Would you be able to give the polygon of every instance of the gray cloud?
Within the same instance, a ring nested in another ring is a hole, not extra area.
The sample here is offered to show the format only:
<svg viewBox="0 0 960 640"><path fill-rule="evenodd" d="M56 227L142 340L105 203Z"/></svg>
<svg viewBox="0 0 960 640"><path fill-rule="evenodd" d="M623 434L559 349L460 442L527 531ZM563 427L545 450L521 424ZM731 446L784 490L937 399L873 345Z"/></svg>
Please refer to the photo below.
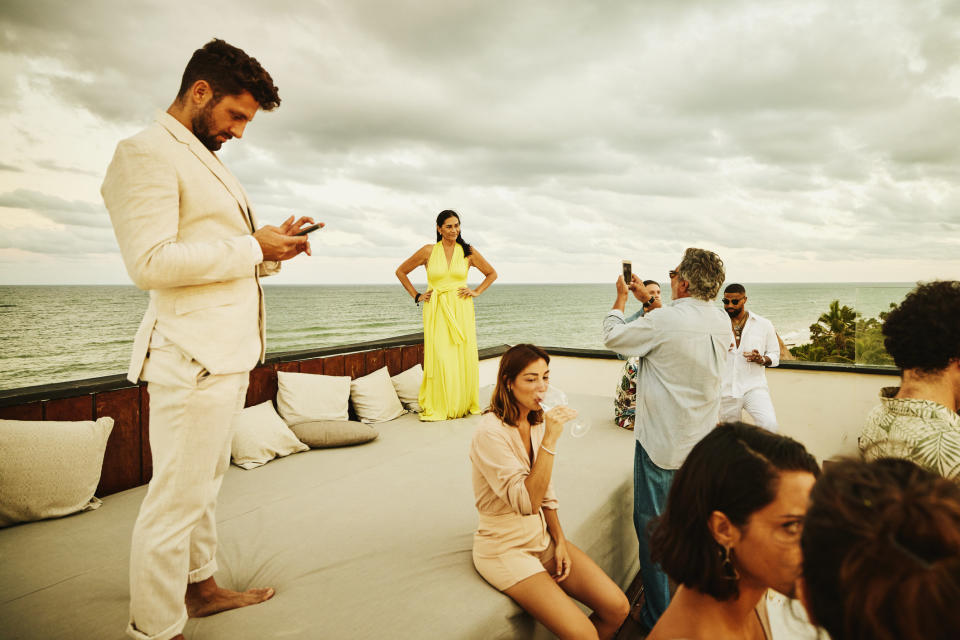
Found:
<svg viewBox="0 0 960 640"><path fill-rule="evenodd" d="M35 191L23 189L18 189L11 192L0 194L0 207L25 209L38 213L51 220L62 224L88 227L111 228L109 217L103 206L80 201L68 201L58 197Z"/></svg>
<svg viewBox="0 0 960 640"><path fill-rule="evenodd" d="M432 241L432 217L443 207L463 211L465 233L502 261L550 260L559 253L583 265L654 240L668 254L691 244L765 253L771 262L798 257L829 261L840 255L863 259L956 259L957 183L960 178L960 14L957 3L882 0L872 4L764 2L509 2L335 1L319 4L280 0L265 10L259 3L224 0L183 8L146 0L118 4L100 1L72 5L38 0L7 2L0 20L0 105L7 111L30 91L93 114L112 131L138 123L171 101L190 52L215 34L243 47L272 72L284 102L278 112L258 114L242 141L228 144L221 155L248 189L263 222L277 222L289 213L315 215L349 240L349 246L328 246L331 256L404 256L420 242ZM22 188L0 197L0 205L26 208L64 224L103 228L110 223L102 207ZM104 168L50 161L49 154L31 166L94 179ZM0 170L16 171L14 163L0 155ZM41 127L18 133L42 141Z"/></svg>
<svg viewBox="0 0 960 640"><path fill-rule="evenodd" d="M109 230L79 227L71 227L63 229L47 229L25 228L9 230L0 236L0 249L15 248L34 253L50 255L75 257L90 254L104 254L119 253L113 233ZM63 274L73 276L77 274Z"/></svg>

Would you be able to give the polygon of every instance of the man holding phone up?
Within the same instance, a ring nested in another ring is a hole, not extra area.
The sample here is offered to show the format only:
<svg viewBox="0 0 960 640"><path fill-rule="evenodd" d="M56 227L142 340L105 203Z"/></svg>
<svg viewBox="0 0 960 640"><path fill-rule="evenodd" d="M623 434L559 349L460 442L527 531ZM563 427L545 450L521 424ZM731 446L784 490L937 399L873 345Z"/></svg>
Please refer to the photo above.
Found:
<svg viewBox="0 0 960 640"><path fill-rule="evenodd" d="M714 252L688 247L677 269L670 270L671 302L656 312L628 321L624 317L625 306L630 290L643 303L652 297L634 272L628 284L621 275L616 282L617 296L612 309L603 320L604 343L607 348L626 356L640 356L642 365L638 371L636 412L634 429L636 436L634 467L634 523L638 538L642 580L646 595L639 617L642 624L651 630L669 603L668 577L651 562L647 526L650 520L662 513L674 475L693 446L716 426L720 408L721 378L733 337L729 319L713 304L725 276L723 262Z"/></svg>
<svg viewBox="0 0 960 640"><path fill-rule="evenodd" d="M133 531L130 573L131 602L128 635L141 640L181 638L186 620L264 601L274 595L271 588L238 592L220 588L215 582L217 537L214 510L223 475L230 463L231 426L234 415L243 408L250 369L265 355L265 310L259 277L279 272L280 262L311 250L306 235L296 235L313 220L306 218L258 228L244 189L215 155L224 141L238 137L260 109L271 111L281 102L269 73L243 51L216 38L195 52L186 66L177 98L147 129L119 143L101 189L128 273L137 286L150 292L150 302L135 339L128 379L148 381L150 440L153 474Z"/></svg>

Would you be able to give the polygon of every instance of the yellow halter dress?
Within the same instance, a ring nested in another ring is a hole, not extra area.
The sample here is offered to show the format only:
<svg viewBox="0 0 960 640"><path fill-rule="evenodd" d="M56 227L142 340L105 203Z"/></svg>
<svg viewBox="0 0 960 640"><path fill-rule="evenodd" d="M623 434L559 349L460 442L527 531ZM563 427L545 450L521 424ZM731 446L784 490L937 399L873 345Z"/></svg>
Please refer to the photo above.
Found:
<svg viewBox="0 0 960 640"><path fill-rule="evenodd" d="M458 289L467 285L468 262L459 243L455 244L453 256L448 267L442 242L436 242L427 263L428 289L432 290L431 298L423 306L424 336L424 375L419 394L422 421L437 421L462 417L468 414L479 414L478 365L474 304L473 297L460 298L457 294Z"/></svg>

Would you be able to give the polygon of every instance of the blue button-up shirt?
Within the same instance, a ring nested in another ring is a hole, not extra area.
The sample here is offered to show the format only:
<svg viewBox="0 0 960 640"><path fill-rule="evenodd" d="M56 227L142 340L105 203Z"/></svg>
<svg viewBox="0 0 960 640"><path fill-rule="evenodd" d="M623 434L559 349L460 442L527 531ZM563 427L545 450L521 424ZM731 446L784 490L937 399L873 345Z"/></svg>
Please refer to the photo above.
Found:
<svg viewBox="0 0 960 640"><path fill-rule="evenodd" d="M654 463L664 469L677 469L695 444L717 424L720 404L721 380L726 364L727 353L734 343L730 320L722 310L709 302L690 297L677 299L655 312L626 323L622 312L612 309L603 320L604 343L607 348L627 356L637 355L642 358L638 374L635 431L637 439Z"/></svg>

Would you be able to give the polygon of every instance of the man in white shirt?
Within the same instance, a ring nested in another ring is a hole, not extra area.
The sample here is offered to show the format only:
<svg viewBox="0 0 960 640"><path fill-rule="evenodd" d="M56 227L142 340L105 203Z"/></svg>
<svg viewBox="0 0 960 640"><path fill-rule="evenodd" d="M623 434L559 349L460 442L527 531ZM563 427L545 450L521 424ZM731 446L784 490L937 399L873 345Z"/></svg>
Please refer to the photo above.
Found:
<svg viewBox="0 0 960 640"><path fill-rule="evenodd" d="M606 347L623 355L641 357L641 366L638 373L635 425L636 439L634 473L634 524L638 535L641 572L646 596L640 615L641 622L651 630L669 603L669 587L667 577L650 559L647 525L652 519L662 513L674 474L694 445L716 426L720 407L721 379L733 336L728 318L712 303L724 280L724 263L714 252L688 247L679 266L669 272L672 298L670 303L656 312L626 322L623 312L630 290L642 302L649 300L650 294L635 273L629 286L620 276L617 282L617 299L603 322L604 342Z"/></svg>
<svg viewBox="0 0 960 640"><path fill-rule="evenodd" d="M757 425L774 432L778 429L776 417L764 372L765 367L777 367L780 359L779 343L774 327L770 321L746 309L747 298L745 288L740 284L730 284L725 288L722 302L725 310L730 319L735 341L733 348L728 352L726 370L724 377L720 418L722 422L740 421L742 410L747 411Z"/></svg>

